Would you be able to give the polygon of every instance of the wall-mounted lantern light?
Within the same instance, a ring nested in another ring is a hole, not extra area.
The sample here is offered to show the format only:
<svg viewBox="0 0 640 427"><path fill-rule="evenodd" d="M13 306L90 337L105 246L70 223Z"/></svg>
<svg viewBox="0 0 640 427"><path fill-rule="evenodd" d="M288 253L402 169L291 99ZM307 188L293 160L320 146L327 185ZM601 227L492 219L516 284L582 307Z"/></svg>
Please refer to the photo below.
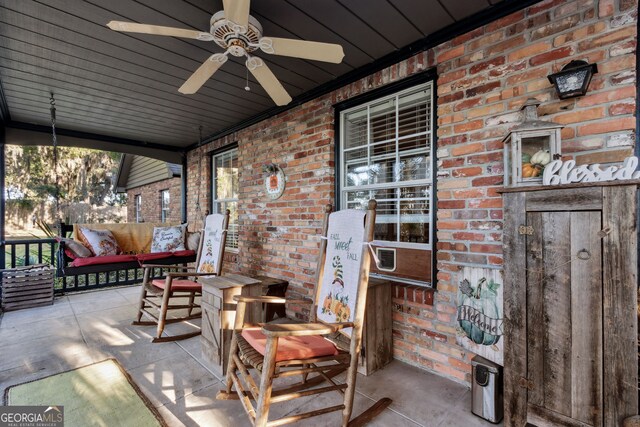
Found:
<svg viewBox="0 0 640 427"><path fill-rule="evenodd" d="M598 72L596 64L590 64L581 60L573 60L562 68L562 70L548 76L549 81L554 85L560 99L565 99L578 96L582 96L586 94L589 85L593 74Z"/></svg>

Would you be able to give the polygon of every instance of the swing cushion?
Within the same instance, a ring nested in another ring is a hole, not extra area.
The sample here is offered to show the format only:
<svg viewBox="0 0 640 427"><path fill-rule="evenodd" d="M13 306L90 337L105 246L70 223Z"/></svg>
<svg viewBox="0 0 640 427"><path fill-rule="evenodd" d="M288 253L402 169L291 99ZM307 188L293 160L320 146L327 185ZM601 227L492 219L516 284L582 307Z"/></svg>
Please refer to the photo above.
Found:
<svg viewBox="0 0 640 427"><path fill-rule="evenodd" d="M135 262L137 259L135 255L111 255L107 256L99 256L84 258L75 258L71 264L72 267L80 267L92 265L97 265L117 263Z"/></svg>
<svg viewBox="0 0 640 427"><path fill-rule="evenodd" d="M110 256L119 254L121 250L116 239L110 230L95 230L87 228L81 228L80 231L82 235L88 244L88 245L95 256Z"/></svg>
<svg viewBox="0 0 640 427"><path fill-rule="evenodd" d="M334 355L338 355L338 351L333 343L319 335L311 335L309 336L287 336L279 338L276 358L276 362L291 360ZM266 344L267 338L262 332L260 328L247 328L242 330L242 337L258 352L264 356L266 349Z"/></svg>
<svg viewBox="0 0 640 427"><path fill-rule="evenodd" d="M140 254L136 255L137 260L142 264L149 261L157 260L172 257L187 257L196 255L194 250L179 250L181 251L167 252L161 252Z"/></svg>

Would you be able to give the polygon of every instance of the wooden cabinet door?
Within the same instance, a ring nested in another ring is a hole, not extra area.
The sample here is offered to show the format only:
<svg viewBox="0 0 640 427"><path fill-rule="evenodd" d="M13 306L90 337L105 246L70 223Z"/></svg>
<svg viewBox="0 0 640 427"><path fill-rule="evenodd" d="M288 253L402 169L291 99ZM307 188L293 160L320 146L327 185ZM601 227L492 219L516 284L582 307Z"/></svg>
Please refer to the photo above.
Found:
<svg viewBox="0 0 640 427"><path fill-rule="evenodd" d="M528 423L538 426L592 426L619 427L627 417L638 414L637 303L637 185L612 182L594 186L579 185L569 188L547 188L505 190L504 207L505 215L503 240L504 268L505 351L504 355L505 427L523 427Z"/></svg>
<svg viewBox="0 0 640 427"><path fill-rule="evenodd" d="M223 304L221 295L208 292L203 292L201 304L202 306L202 335L203 353L205 353L207 360L211 361L214 365L222 365L222 343L221 320L222 306Z"/></svg>
<svg viewBox="0 0 640 427"><path fill-rule="evenodd" d="M533 235L527 236L526 251L526 285L527 298L526 317L527 337L526 342L528 391L527 402L527 421L540 427L548 425L603 426L603 400L603 319L602 240L598 234L602 227L602 211L553 212L527 212L527 225L533 228Z"/></svg>

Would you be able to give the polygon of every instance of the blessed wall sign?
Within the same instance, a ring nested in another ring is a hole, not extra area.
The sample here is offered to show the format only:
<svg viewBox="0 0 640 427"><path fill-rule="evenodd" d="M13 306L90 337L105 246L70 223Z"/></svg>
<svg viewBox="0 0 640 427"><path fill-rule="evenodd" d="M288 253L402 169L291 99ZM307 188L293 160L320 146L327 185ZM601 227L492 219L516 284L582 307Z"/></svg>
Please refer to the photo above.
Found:
<svg viewBox="0 0 640 427"><path fill-rule="evenodd" d="M575 183L601 182L606 181L625 180L640 179L640 173L637 169L639 161L638 157L632 156L625 159L621 166L612 166L601 169L600 164L596 164L576 166L576 162L572 160L565 161L557 160L551 162L544 168L543 175L543 185L557 185Z"/></svg>

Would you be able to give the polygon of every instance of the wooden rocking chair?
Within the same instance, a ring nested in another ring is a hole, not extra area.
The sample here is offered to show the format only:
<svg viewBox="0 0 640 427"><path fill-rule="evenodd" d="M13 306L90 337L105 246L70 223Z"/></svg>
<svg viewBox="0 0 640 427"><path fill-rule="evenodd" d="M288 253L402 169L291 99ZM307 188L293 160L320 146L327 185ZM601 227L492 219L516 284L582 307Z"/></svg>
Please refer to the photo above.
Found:
<svg viewBox="0 0 640 427"><path fill-rule="evenodd" d="M174 341L189 338L201 334L200 330L188 333L170 336L162 336L166 324L185 321L200 318L202 314L200 305L196 303L195 298L202 295L202 285L197 281L199 277L221 275L230 212L227 210L225 214L211 214L206 217L199 244L196 262L196 268L183 266L170 266L169 268L176 271L168 272L165 278L150 280L152 268L167 268L167 265L144 264L144 271L142 288L137 318L132 325L157 325L157 335L151 342L159 342ZM166 318L169 310L187 310L186 316L171 318ZM188 298L188 304L172 304L171 299ZM142 315L153 320L143 322Z"/></svg>
<svg viewBox="0 0 640 427"><path fill-rule="evenodd" d="M383 411L392 401L387 398L381 399L351 422L358 359L361 347L363 322L369 273L369 253L368 242L372 239L375 220L375 201L371 200L367 210L345 210L329 214L332 206L327 207L323 229L323 235L316 279L315 301L293 301L275 297L236 296L237 305L234 332L231 343L225 390L218 392L217 399L239 399L254 426L276 426L335 411L342 411L341 426L362 425ZM260 327L245 324L243 320L247 303L312 303L313 323L295 324L265 324ZM270 404L292 400L296 398L316 395L334 390L343 394L342 404L268 421ZM274 388L281 378L286 378L301 375L301 382ZM329 339L341 333L349 337L348 349ZM345 385L335 381L334 376L348 370ZM252 372L260 377L257 383ZM330 384L320 386L325 380Z"/></svg>

